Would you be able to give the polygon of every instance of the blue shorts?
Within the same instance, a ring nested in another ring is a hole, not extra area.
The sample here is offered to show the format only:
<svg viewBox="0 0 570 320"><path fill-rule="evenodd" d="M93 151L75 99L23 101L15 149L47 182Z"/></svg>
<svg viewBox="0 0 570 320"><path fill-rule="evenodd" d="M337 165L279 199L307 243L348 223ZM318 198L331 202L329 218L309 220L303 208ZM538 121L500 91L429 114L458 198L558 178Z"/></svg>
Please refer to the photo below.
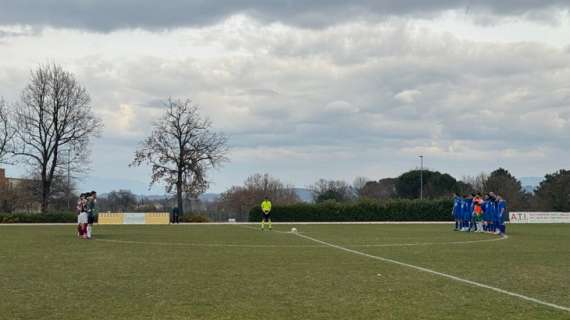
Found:
<svg viewBox="0 0 570 320"><path fill-rule="evenodd" d="M262 216L262 220L267 222L270 218L271 219L270 213L263 213Z"/></svg>

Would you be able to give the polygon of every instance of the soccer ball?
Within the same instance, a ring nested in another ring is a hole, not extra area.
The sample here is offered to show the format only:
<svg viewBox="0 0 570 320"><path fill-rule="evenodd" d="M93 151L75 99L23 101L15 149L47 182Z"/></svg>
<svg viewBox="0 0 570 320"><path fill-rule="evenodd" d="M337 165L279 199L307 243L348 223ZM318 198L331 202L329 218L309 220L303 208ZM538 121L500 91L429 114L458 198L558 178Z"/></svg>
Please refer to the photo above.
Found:
<svg viewBox="0 0 570 320"><path fill-rule="evenodd" d="M291 231L293 233L297 232L297 229L296 228L292 228Z"/></svg>

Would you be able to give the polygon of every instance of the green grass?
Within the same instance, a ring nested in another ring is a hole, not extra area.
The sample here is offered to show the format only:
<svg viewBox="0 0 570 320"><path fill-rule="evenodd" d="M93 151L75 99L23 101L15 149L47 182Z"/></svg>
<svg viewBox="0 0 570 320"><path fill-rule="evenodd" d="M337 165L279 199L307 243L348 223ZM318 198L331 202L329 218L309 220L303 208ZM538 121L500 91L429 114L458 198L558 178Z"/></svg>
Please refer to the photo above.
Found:
<svg viewBox="0 0 570 320"><path fill-rule="evenodd" d="M276 232L262 232L242 226L230 225L130 226L95 226L96 241L87 241L74 238L74 226L0 226L0 319L461 319L570 319L570 313L450 279L320 245L292 234ZM311 237L363 252L439 271L570 308L570 225L510 225L508 240L459 244L450 242L493 239L494 235L452 232L450 225L296 225L299 231ZM400 243L425 244L412 246L371 246ZM291 225L276 225L276 231L290 230Z"/></svg>

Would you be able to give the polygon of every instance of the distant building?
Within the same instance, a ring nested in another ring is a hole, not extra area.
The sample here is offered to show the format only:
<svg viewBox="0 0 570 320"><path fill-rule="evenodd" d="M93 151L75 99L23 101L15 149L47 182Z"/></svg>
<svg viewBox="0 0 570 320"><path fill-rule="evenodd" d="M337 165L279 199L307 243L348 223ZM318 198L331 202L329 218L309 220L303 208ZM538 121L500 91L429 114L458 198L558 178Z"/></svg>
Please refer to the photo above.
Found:
<svg viewBox="0 0 570 320"><path fill-rule="evenodd" d="M33 180L28 179L14 178L7 177L6 174L5 169L0 168L0 212L25 212L29 213L34 212L40 212L41 207L39 201L37 201L29 191L29 187L26 187L26 183L33 183Z"/></svg>
<svg viewBox="0 0 570 320"><path fill-rule="evenodd" d="M0 188L15 188L21 185L26 182L29 182L34 181L29 179L15 178L6 177L5 170L6 169L0 168Z"/></svg>
<svg viewBox="0 0 570 320"><path fill-rule="evenodd" d="M2 190L8 187L8 180L5 175L5 169L1 168L0 169L0 190Z"/></svg>

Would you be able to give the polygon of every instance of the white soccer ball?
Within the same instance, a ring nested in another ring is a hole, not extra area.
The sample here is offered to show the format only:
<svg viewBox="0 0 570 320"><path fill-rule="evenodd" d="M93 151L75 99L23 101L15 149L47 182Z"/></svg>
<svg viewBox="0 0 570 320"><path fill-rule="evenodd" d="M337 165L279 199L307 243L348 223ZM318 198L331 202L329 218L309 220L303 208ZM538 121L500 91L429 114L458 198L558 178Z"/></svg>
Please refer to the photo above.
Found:
<svg viewBox="0 0 570 320"><path fill-rule="evenodd" d="M293 233L297 232L297 229L296 228L292 228L291 231Z"/></svg>

